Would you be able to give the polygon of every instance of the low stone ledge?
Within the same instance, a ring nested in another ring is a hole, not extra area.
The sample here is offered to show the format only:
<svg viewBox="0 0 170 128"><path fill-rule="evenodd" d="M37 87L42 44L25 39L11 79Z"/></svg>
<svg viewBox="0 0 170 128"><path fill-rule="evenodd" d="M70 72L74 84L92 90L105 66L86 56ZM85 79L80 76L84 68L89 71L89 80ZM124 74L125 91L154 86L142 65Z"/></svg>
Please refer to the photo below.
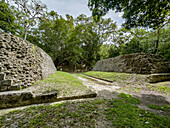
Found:
<svg viewBox="0 0 170 128"><path fill-rule="evenodd" d="M150 83L154 83L164 81L166 81L170 80L170 73L159 73L157 74L150 74L148 78Z"/></svg>
<svg viewBox="0 0 170 128"><path fill-rule="evenodd" d="M114 81L104 78L94 77L96 76L92 76L85 74L81 74L83 75L97 79L102 80L108 82L113 83Z"/></svg>
<svg viewBox="0 0 170 128"><path fill-rule="evenodd" d="M33 94L30 92L13 91L12 91L10 92L1 92L0 95L0 109L5 108L14 107L21 106L25 105L30 104L33 97Z"/></svg>
<svg viewBox="0 0 170 128"><path fill-rule="evenodd" d="M35 95L31 92L15 91L10 91L8 92L1 92L0 95L0 109L10 108L15 107L24 106L33 104L46 103L61 101L66 100L70 100L86 98L92 98L97 96L98 95L94 92L92 92L92 91L87 94L75 96L63 97L57 98L57 92L49 93L47 94Z"/></svg>
<svg viewBox="0 0 170 128"><path fill-rule="evenodd" d="M56 101L57 97L57 93L59 92L52 92L54 93L50 93L38 95L34 95L34 96L32 100L31 104L44 103Z"/></svg>
<svg viewBox="0 0 170 128"><path fill-rule="evenodd" d="M156 74L152 74L148 75L148 76L145 82L153 83L165 81L169 81L170 79L170 73L160 73ZM103 78L98 78L100 77L91 76L86 74L82 74L84 75L88 77L89 77L101 80L112 83L113 81L114 83L114 81Z"/></svg>
<svg viewBox="0 0 170 128"><path fill-rule="evenodd" d="M70 100L79 99L88 98L92 98L97 97L97 93L93 92L90 92L90 93L82 95L73 96L65 97L57 98L57 101Z"/></svg>

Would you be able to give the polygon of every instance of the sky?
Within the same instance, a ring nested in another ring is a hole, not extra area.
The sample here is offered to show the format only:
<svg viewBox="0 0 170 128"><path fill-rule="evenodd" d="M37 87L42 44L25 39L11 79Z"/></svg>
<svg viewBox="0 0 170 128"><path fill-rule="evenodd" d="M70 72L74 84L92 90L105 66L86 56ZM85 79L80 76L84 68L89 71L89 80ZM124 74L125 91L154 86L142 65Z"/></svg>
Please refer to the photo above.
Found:
<svg viewBox="0 0 170 128"><path fill-rule="evenodd" d="M85 14L87 16L91 16L91 12L89 8L88 7L88 0L41 0L42 3L46 4L49 11L53 10L63 17L65 17L66 14L68 14L74 17L75 18L81 14ZM120 27L124 20L121 18L122 14L123 13L115 13L112 11L111 11L105 16L103 17L106 18L110 18L115 22L117 22L118 27Z"/></svg>

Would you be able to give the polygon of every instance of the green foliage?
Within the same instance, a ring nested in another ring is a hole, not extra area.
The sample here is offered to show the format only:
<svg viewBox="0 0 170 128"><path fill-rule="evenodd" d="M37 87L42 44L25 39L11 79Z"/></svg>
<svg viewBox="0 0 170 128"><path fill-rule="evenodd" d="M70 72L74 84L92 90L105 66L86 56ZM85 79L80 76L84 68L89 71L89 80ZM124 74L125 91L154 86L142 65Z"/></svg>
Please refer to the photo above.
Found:
<svg viewBox="0 0 170 128"><path fill-rule="evenodd" d="M10 33L15 34L15 23L14 25L15 18L12 13L11 9L10 9L8 4L2 1L0 1L0 29L1 29L6 32Z"/></svg>
<svg viewBox="0 0 170 128"><path fill-rule="evenodd" d="M116 45L112 44L109 49L108 51L109 57L109 58L119 56L120 54L120 48L122 47L117 47Z"/></svg>
<svg viewBox="0 0 170 128"><path fill-rule="evenodd" d="M109 55L109 57L113 57L126 54L137 53L143 52L144 53L154 54L156 49L155 45L157 44L155 43L157 39L155 30L149 30L136 28L134 29L128 30L124 30L122 31L121 29L116 32L119 36L117 37L115 36L111 39L113 40L113 44L109 45L107 45L107 51ZM160 30L159 41L159 45L157 54L162 55L164 59L169 60L170 60L170 52L169 54L170 44L169 40L170 29L169 25L167 25ZM123 36L121 38L121 32Z"/></svg>
<svg viewBox="0 0 170 128"><path fill-rule="evenodd" d="M120 54L122 55L126 54L139 53L143 51L143 50L140 45L139 41L134 38L132 39L131 40L131 41L127 43L123 46L122 47Z"/></svg>
<svg viewBox="0 0 170 128"><path fill-rule="evenodd" d="M109 54L110 46L106 44L105 44L100 47L99 55L100 53L100 57L101 61L103 59L109 58Z"/></svg>
<svg viewBox="0 0 170 128"><path fill-rule="evenodd" d="M170 33L170 25L166 26L164 27L166 28L161 29L160 36L160 42L159 49L158 53L164 57L164 59L169 60L170 60L170 35L169 37Z"/></svg>
<svg viewBox="0 0 170 128"><path fill-rule="evenodd" d="M123 17L124 18L126 19L124 24L126 28L130 28L140 26L145 27L149 26L150 28L154 28L154 29L158 28L164 24L164 23L168 18L169 11L169 7L168 0L144 0L137 0L139 1L133 0L124 0L120 1L116 0L89 0L88 6L89 6L95 19L99 20L101 16L104 16L110 10L114 10L117 12L124 12Z"/></svg>
<svg viewBox="0 0 170 128"><path fill-rule="evenodd" d="M123 25L126 29L141 27L145 27L154 28L152 29L156 30L156 36L155 34L156 40L154 41L155 47L154 45L155 51L154 49L154 54L157 54L158 52L159 43L160 39L160 31L162 27L169 23L169 16L170 12L168 0L137 0L139 1L133 0L124 0L120 1L116 0L89 0L88 6L89 6L95 21L100 21L100 17L106 15L109 10L114 10L117 12L124 12L123 17L125 19L125 23ZM137 49L135 52L138 51Z"/></svg>
<svg viewBox="0 0 170 128"><path fill-rule="evenodd" d="M47 13L45 17L43 18L39 24L38 28L33 29L29 32L28 39L29 40L33 43L39 46L50 55L55 63L56 67L63 66L68 66L76 71L78 69L86 69L88 70L92 68L96 62L100 59L100 55L99 53L101 45L108 39L110 34L114 31L115 31L116 25L111 19L102 19L102 21L100 24L96 24L93 20L92 17L88 17L84 15L80 15L75 19L74 20L72 16L66 14L66 19L60 16L56 13L56 12L52 11L48 13Z"/></svg>
<svg viewBox="0 0 170 128"><path fill-rule="evenodd" d="M148 107L153 109L160 110L168 112L170 112L170 105L157 105L151 104L149 105L148 106Z"/></svg>
<svg viewBox="0 0 170 128"><path fill-rule="evenodd" d="M140 100L136 98L131 96L130 94L121 93L117 96L119 97L128 102L128 103L135 104L140 104L142 102Z"/></svg>
<svg viewBox="0 0 170 128"><path fill-rule="evenodd" d="M12 4L11 8L13 8L13 12L15 13L16 21L16 22L20 28L22 28L19 32L22 37L23 35L25 40L27 37L28 31L29 31L31 27L33 27L37 24L38 20L40 20L43 16L46 9L46 5L42 4L41 1L37 0L11 0Z"/></svg>

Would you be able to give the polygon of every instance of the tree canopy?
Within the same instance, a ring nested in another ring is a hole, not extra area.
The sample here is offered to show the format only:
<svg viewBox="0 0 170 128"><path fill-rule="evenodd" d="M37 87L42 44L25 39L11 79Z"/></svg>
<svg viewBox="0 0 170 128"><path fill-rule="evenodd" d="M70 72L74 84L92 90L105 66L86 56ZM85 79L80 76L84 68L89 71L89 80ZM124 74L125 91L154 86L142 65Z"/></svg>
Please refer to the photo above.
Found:
<svg viewBox="0 0 170 128"><path fill-rule="evenodd" d="M124 26L129 29L130 28L136 27L138 26L154 28L155 29L160 27L168 20L169 8L170 10L168 0L89 0L88 6L89 6L93 16L94 16L96 20L99 20L101 16L104 16L109 10L113 10L117 12L124 12L123 17L125 20Z"/></svg>
<svg viewBox="0 0 170 128"><path fill-rule="evenodd" d="M14 34L15 33L14 28L15 30L15 23L14 25L15 18L12 13L11 9L10 9L8 4L3 1L0 1L0 28L6 32L10 32Z"/></svg>

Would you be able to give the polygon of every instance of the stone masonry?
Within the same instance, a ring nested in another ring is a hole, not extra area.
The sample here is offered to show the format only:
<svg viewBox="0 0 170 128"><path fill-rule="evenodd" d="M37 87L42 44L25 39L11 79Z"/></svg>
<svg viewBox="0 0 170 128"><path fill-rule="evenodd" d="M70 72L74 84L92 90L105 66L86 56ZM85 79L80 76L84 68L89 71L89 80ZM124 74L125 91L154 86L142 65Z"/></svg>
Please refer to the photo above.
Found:
<svg viewBox="0 0 170 128"><path fill-rule="evenodd" d="M0 31L0 91L16 90L30 86L36 81L42 79L43 79L56 72L56 69L50 56L46 53L40 48L16 36L11 35Z"/></svg>
<svg viewBox="0 0 170 128"><path fill-rule="evenodd" d="M119 72L130 73L145 74L162 73L170 73L170 61L165 61L161 56L152 54L138 53L134 54L131 54L120 56L115 57L98 61L95 66L94 65L93 71L97 71L114 72Z"/></svg>

